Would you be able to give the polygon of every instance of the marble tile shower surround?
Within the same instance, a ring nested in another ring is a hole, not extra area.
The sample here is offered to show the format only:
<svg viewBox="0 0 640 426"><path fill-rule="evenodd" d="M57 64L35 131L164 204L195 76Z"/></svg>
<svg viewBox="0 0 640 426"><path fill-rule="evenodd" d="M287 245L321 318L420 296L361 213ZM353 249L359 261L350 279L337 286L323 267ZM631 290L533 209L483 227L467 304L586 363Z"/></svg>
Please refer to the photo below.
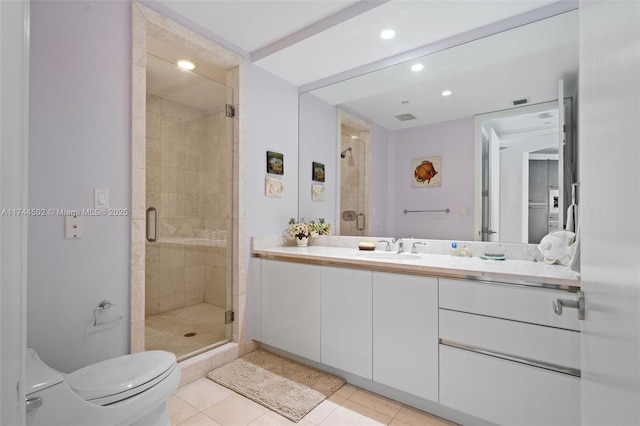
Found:
<svg viewBox="0 0 640 426"><path fill-rule="evenodd" d="M153 315L205 302L221 308L226 308L227 261L230 252L225 249L226 239L216 239L218 247L192 245L195 239L207 241L213 237L226 235L230 216L230 145L227 140L229 122L223 107L210 111L204 111L148 94L146 105L146 194L147 206L155 206L159 209L160 223L160 237L157 243L146 242L146 276L145 315Z"/></svg>
<svg viewBox="0 0 640 426"><path fill-rule="evenodd" d="M365 178L362 163L365 156L363 142L355 141L348 135L341 134L341 152L351 147L351 151L346 153L346 157L340 159L341 178L340 191L340 208L341 212L349 210L353 210L357 213L361 213L365 204L365 198L363 188L363 181ZM346 221L341 214L340 219L340 231L341 235L362 235L364 231L357 230L357 220Z"/></svg>
<svg viewBox="0 0 640 426"><path fill-rule="evenodd" d="M239 67L246 59L144 5L134 1L132 5L132 204L131 255L131 353L145 351L145 246L146 222L145 218L146 198L146 44L147 34L163 41L179 49L190 52L194 57L206 60L227 70L227 86L233 88L235 95L239 90ZM183 374L181 386L205 376L211 369L224 364L257 348L256 342L245 342L246 328L245 311L246 301L247 259L241 255L242 248L249 246L249 238L244 231L246 218L241 214L243 202L238 196L245 186L244 173L246 166L242 161L244 146L241 142L239 119L237 114L232 120L232 126L227 126L229 133L227 140L233 149L232 195L233 212L226 229L232 229L231 235L227 234L227 240L234 243L228 247L234 262L227 262L227 276L232 276L233 292L227 292L227 305L233 304L236 317L230 338L232 342L179 363ZM226 102L238 107L237 100L232 94Z"/></svg>
<svg viewBox="0 0 640 426"><path fill-rule="evenodd" d="M504 253L507 259L538 261L542 263L543 259L535 244L496 243L475 241L456 241L459 248L465 246L470 248L474 257L478 257L486 253ZM331 236L319 236L312 239L309 244L311 245L357 249L360 242L371 242L376 243L376 250L385 251L386 244L377 242L383 239L390 242L392 250L397 250L397 244L391 244L393 237L375 237ZM413 242L422 242L427 245L420 245L416 248L420 253L439 254L445 255L450 253L451 244L455 240L435 240L425 239L403 238L405 252L410 252ZM263 249L291 245L279 236L263 236L252 238L252 249Z"/></svg>

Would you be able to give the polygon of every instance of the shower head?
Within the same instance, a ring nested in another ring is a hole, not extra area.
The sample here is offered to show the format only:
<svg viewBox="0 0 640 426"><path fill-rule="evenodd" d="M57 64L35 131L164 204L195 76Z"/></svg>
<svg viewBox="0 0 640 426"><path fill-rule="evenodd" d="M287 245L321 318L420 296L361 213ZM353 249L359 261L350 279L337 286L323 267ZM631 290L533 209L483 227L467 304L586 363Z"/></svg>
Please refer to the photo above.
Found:
<svg viewBox="0 0 640 426"><path fill-rule="evenodd" d="M349 147L348 148L341 152L340 157L344 159L345 157L346 159L346 154L347 152L351 152L353 148Z"/></svg>

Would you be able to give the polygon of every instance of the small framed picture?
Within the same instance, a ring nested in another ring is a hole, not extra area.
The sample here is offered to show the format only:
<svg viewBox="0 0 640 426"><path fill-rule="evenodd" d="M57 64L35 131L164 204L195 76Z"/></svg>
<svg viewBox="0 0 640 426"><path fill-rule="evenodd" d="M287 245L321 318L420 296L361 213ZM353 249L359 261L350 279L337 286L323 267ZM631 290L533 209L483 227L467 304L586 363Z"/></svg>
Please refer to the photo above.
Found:
<svg viewBox="0 0 640 426"><path fill-rule="evenodd" d="M315 181L321 182L325 182L325 165L321 163L316 162L312 162L312 180Z"/></svg>
<svg viewBox="0 0 640 426"><path fill-rule="evenodd" d="M267 173L280 175L284 175L284 158L283 154L270 151L267 151L266 156L267 154L266 162L267 160Z"/></svg>
<svg viewBox="0 0 640 426"><path fill-rule="evenodd" d="M442 159L439 155L435 157L430 157L415 159L412 162L412 186L417 188L424 187L434 187L441 186L442 172Z"/></svg>
<svg viewBox="0 0 640 426"><path fill-rule="evenodd" d="M265 195L268 197L278 198L282 198L282 194L284 190L284 187L282 179L267 176L265 180Z"/></svg>
<svg viewBox="0 0 640 426"><path fill-rule="evenodd" d="M324 201L325 192L324 187L324 185L320 184L312 184L312 200L315 201Z"/></svg>

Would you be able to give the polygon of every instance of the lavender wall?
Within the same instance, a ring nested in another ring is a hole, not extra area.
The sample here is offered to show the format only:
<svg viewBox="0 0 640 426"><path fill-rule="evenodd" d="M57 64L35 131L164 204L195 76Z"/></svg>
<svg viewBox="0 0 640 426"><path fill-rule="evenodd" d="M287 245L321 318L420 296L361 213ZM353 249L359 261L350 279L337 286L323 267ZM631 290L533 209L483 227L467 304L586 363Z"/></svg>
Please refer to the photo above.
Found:
<svg viewBox="0 0 640 426"><path fill-rule="evenodd" d="M29 190L29 208L76 209L93 208L93 187L109 188L111 208L130 208L131 190L131 6L129 2L60 1L32 1L31 6ZM130 217L85 217L85 230L83 239L65 239L64 216L46 216L29 218L28 263L27 341L51 367L67 372L91 363L127 353L129 349L130 259ZM93 327L93 311L104 298L110 300L125 317L113 326Z"/></svg>
<svg viewBox="0 0 640 426"><path fill-rule="evenodd" d="M336 138L337 134L337 112L336 107L329 104L309 93L300 95L299 120L300 161L299 194L299 217L308 220L316 218L323 218L334 226L337 222L336 217L336 173L339 166ZM315 160L325 165L325 183L312 181L312 164ZM311 197L311 184L323 185L325 190L325 201L313 201Z"/></svg>
<svg viewBox="0 0 640 426"><path fill-rule="evenodd" d="M244 205L240 207L241 226L246 222L248 236L280 235L285 229L290 218L297 216L298 204L298 93L297 87L251 64L242 64L240 71L240 80L244 82L244 89L241 82L240 103L240 123L241 141L247 141L241 148L240 157L244 156L245 162L244 190L241 195ZM284 191L281 198L272 198L265 196L266 154L268 150L284 154L284 175L268 175L280 178L284 181ZM249 251L248 245L246 252L248 257Z"/></svg>
<svg viewBox="0 0 640 426"><path fill-rule="evenodd" d="M473 240L474 147L474 119L471 117L432 125L396 131L389 143L389 166L388 210L390 225L389 231L396 236L412 236L418 238ZM442 156L442 182L441 187L413 188L411 184L413 177L412 160L417 158ZM452 213L416 213L404 215L402 210L443 209L450 208ZM378 190L374 186L373 193Z"/></svg>

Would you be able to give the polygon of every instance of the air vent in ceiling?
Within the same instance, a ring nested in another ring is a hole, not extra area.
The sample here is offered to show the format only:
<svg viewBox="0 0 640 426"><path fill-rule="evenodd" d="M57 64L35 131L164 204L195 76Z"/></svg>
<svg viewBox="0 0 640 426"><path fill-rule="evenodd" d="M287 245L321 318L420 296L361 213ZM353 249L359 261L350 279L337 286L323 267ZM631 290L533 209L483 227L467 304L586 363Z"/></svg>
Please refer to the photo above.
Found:
<svg viewBox="0 0 640 426"><path fill-rule="evenodd" d="M529 103L529 99L527 98L520 98L522 99L517 99L512 101L513 106L517 106L522 105Z"/></svg>
<svg viewBox="0 0 640 426"><path fill-rule="evenodd" d="M402 114L394 116L396 118L401 121L404 121L413 120L417 118L412 114L410 113L404 113L406 114Z"/></svg>

